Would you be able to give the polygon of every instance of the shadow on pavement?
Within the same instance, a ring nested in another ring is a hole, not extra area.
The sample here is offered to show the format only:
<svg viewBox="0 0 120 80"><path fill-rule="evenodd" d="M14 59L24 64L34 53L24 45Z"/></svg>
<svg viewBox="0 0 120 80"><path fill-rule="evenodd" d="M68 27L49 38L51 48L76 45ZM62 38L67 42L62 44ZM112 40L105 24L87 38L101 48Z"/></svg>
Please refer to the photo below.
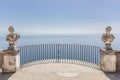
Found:
<svg viewBox="0 0 120 80"><path fill-rule="evenodd" d="M106 76L111 80L120 80L120 72L115 72L117 73L105 73Z"/></svg>
<svg viewBox="0 0 120 80"><path fill-rule="evenodd" d="M15 73L0 73L0 80L7 80Z"/></svg>

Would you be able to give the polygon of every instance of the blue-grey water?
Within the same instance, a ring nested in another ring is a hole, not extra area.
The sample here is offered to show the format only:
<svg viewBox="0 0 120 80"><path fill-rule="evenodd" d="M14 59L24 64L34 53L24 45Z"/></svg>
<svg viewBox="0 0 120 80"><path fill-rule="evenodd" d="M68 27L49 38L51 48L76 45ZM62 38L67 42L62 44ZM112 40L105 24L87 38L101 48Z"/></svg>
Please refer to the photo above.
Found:
<svg viewBox="0 0 120 80"><path fill-rule="evenodd" d="M29 45L40 44L44 44L42 45L34 46L30 46L22 48L21 49L21 64L23 64L34 61L48 59L55 59L59 57L59 58L64 59L70 59L86 61L94 63L99 64L100 58L100 48L97 48L93 47L89 48L88 46L82 46L66 45L67 44L75 44L86 45L97 46L102 48L104 47L104 43L101 40L101 38L102 34L81 34L77 35L21 35L21 38L17 41L16 45L17 47ZM120 38L119 34L114 34L116 38L113 42L112 45L113 49L115 49L120 50ZM5 41L5 35L4 37L0 37L0 49L5 49L8 47L8 43L9 42ZM57 45L43 45L45 44L57 44ZM65 44L65 45L59 45L59 47L58 46L58 44ZM59 49L57 48L61 48Z"/></svg>
<svg viewBox="0 0 120 80"><path fill-rule="evenodd" d="M104 44L101 40L101 38L102 34L79 34L75 35L21 35L21 38L17 41L16 46L32 45L33 44L79 44L88 45L92 45L102 47L104 47ZM114 34L116 38L113 42L112 45L113 49L120 49L120 35L118 34ZM5 34L4 37L0 37L0 49L4 49L7 48L8 44L8 43L5 39Z"/></svg>

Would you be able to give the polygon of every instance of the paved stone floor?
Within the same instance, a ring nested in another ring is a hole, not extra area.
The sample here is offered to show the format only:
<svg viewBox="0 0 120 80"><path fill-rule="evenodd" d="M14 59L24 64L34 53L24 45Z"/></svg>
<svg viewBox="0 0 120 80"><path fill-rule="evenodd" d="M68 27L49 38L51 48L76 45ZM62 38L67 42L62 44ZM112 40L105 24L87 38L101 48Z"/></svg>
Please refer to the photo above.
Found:
<svg viewBox="0 0 120 80"><path fill-rule="evenodd" d="M0 80L120 80L120 74L116 73L116 77L115 78L114 73L106 73L106 74L100 70L94 68L86 67L88 66L78 65L72 64L60 63L56 63L54 64L39 64L25 67L19 70L16 73L12 74L14 73L6 74L0 74Z"/></svg>
<svg viewBox="0 0 120 80"><path fill-rule="evenodd" d="M47 63L43 63L43 61L37 61L35 62L29 63L22 66L21 69L16 72L17 73L0 73L0 80L120 80L120 72L114 73L105 73L101 71L98 65L86 62L81 61L77 62L74 64L69 64L73 62L74 61L67 63L53 63L49 62ZM49 61L54 61L52 60L46 60ZM1 72L1 68L0 71Z"/></svg>

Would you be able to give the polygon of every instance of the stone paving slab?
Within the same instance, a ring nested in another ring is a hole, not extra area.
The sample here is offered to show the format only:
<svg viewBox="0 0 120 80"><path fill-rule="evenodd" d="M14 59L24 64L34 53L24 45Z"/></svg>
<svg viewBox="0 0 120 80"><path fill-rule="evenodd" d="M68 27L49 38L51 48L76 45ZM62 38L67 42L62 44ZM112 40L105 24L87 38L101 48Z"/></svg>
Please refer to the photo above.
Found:
<svg viewBox="0 0 120 80"><path fill-rule="evenodd" d="M39 64L31 66L26 67L19 70L7 80L112 80L104 74L105 73L100 70L94 68L86 67L88 66L78 65L72 64L60 63L57 63L53 64Z"/></svg>
<svg viewBox="0 0 120 80"><path fill-rule="evenodd" d="M53 59L45 59L47 60L43 60L32 62L31 62L21 65L21 69L22 68L29 66L32 66L38 64L49 64L62 63L72 64L81 65L93 68L98 69L100 70L100 66L97 64L92 63L78 60L72 60L66 59L68 60L64 59L59 60Z"/></svg>

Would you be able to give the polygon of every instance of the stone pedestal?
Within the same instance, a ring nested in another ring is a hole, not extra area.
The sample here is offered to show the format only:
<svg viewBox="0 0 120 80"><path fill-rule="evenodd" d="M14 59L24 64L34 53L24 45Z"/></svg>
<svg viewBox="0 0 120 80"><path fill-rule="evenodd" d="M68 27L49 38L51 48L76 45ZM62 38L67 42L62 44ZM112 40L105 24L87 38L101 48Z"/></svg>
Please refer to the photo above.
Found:
<svg viewBox="0 0 120 80"><path fill-rule="evenodd" d="M19 49L15 49L17 50L3 50L3 52L5 52L3 59L3 63L2 68L3 72L16 72L20 67L20 60Z"/></svg>
<svg viewBox="0 0 120 80"><path fill-rule="evenodd" d="M100 61L101 69L105 72L116 72L116 53L115 55L116 51L114 50L107 50L101 49Z"/></svg>
<svg viewBox="0 0 120 80"><path fill-rule="evenodd" d="M0 68L2 68L3 63L3 59L5 52L0 51Z"/></svg>
<svg viewBox="0 0 120 80"><path fill-rule="evenodd" d="M117 71L120 71L120 51L118 51L116 52L117 60L117 64L116 65Z"/></svg>

